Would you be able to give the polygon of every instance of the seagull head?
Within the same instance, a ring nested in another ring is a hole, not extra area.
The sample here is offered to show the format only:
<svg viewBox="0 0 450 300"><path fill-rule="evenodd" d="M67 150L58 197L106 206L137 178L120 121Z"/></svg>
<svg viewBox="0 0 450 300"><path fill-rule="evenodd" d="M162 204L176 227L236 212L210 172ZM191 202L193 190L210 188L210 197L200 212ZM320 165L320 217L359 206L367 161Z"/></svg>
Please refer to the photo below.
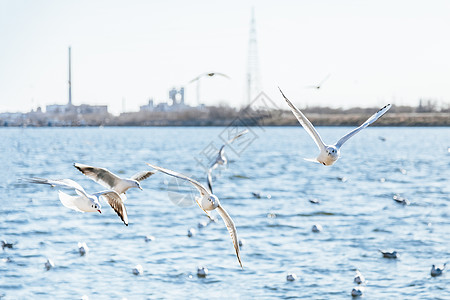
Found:
<svg viewBox="0 0 450 300"><path fill-rule="evenodd" d="M330 155L333 159L337 159L339 156L339 149L338 149L334 146L327 146L326 148L326 152L329 157Z"/></svg>
<svg viewBox="0 0 450 300"><path fill-rule="evenodd" d="M134 183L136 188L140 188L138 189L143 190L140 184L140 182L135 180Z"/></svg>
<svg viewBox="0 0 450 300"><path fill-rule="evenodd" d="M218 207L220 203L218 197L212 194L207 198L207 205L206 209L208 210L212 210L217 208Z"/></svg>
<svg viewBox="0 0 450 300"><path fill-rule="evenodd" d="M96 200L91 200L91 205L92 211L99 211L97 212L101 213L101 204Z"/></svg>

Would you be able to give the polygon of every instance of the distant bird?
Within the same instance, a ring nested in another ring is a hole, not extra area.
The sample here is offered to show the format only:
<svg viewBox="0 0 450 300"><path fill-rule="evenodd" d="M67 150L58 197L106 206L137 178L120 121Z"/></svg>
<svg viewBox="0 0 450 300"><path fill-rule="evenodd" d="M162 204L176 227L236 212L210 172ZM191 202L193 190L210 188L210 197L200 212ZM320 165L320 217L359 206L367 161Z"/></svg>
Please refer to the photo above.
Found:
<svg viewBox="0 0 450 300"><path fill-rule="evenodd" d="M224 154L224 150L225 146L232 144L235 140L247 133L248 133L248 130L246 129L227 141L226 143L222 145L219 151L215 161L212 163L208 171L207 176L207 183L210 191L213 192L212 189L212 171L220 165L224 165L223 166L227 165L228 160Z"/></svg>
<svg viewBox="0 0 450 300"><path fill-rule="evenodd" d="M145 236L145 242L150 242L155 240L155 237L150 235L146 235L148 236Z"/></svg>
<svg viewBox="0 0 450 300"><path fill-rule="evenodd" d="M193 228L189 228L188 231L188 235L187 233L188 237L192 237L196 234L196 230Z"/></svg>
<svg viewBox="0 0 450 300"><path fill-rule="evenodd" d="M252 192L252 194L255 198L260 199L261 197L261 193L257 192Z"/></svg>
<svg viewBox="0 0 450 300"><path fill-rule="evenodd" d="M446 263L443 264L443 265L436 267L434 264L432 265L431 274L432 277L436 277L442 275L443 272L446 266Z"/></svg>
<svg viewBox="0 0 450 300"><path fill-rule="evenodd" d="M197 270L197 275L198 277L202 277L203 278L207 276L209 272L207 268L205 267L199 267Z"/></svg>
<svg viewBox="0 0 450 300"><path fill-rule="evenodd" d="M385 140L386 142L386 138L385 137L379 136L379 139L384 142Z"/></svg>
<svg viewBox="0 0 450 300"><path fill-rule="evenodd" d="M47 260L44 265L47 271L48 270L49 270L55 266L55 265L51 259L47 259Z"/></svg>
<svg viewBox="0 0 450 300"><path fill-rule="evenodd" d="M240 248L241 247L244 245L245 241L244 239L239 239L238 243Z"/></svg>
<svg viewBox="0 0 450 300"><path fill-rule="evenodd" d="M293 281L297 280L297 275L292 273L293 274L289 274L286 276L286 280L289 281Z"/></svg>
<svg viewBox="0 0 450 300"><path fill-rule="evenodd" d="M333 164L339 159L340 155L340 149L343 144L350 138L357 133L368 126L373 123L383 115L390 109L391 105L389 104L380 109L362 124L358 127L350 132L333 145L326 145L322 140L319 134L316 130L312 124L300 110L293 104L288 100L280 88L280 91L291 110L298 120L299 122L307 132L313 139L318 147L320 151L320 153L318 157L314 159L305 159L307 160L320 163L326 166L329 166Z"/></svg>
<svg viewBox="0 0 450 300"><path fill-rule="evenodd" d="M137 276L140 275L144 274L143 273L143 267L139 264L137 265L132 269L132 273Z"/></svg>
<svg viewBox="0 0 450 300"><path fill-rule="evenodd" d="M198 223L197 226L198 228L202 228L207 227L209 223L205 221L202 221Z"/></svg>
<svg viewBox="0 0 450 300"><path fill-rule="evenodd" d="M4 240L2 240L1 243L2 250L4 250L6 248L12 249L14 244L15 243L11 243Z"/></svg>
<svg viewBox="0 0 450 300"><path fill-rule="evenodd" d="M78 249L81 256L82 256L86 255L89 251L89 249L86 243L84 242L78 242Z"/></svg>
<svg viewBox="0 0 450 300"><path fill-rule="evenodd" d="M411 202L407 199L398 195L394 195L393 198L394 201L400 204L405 205L409 205L410 203Z"/></svg>
<svg viewBox="0 0 450 300"><path fill-rule="evenodd" d="M381 250L379 250L382 254L384 258L396 259L398 257L397 253L398 255L397 251L390 252L386 252Z"/></svg>
<svg viewBox="0 0 450 300"><path fill-rule="evenodd" d="M358 284L361 284L365 282L365 278L364 277L360 272L359 270L356 270L356 274L354 278L354 282Z"/></svg>
<svg viewBox="0 0 450 300"><path fill-rule="evenodd" d="M101 214L101 206L99 200L102 196L114 210L124 223L124 224L128 226L128 219L126 210L122 200L117 192L110 190L103 191L92 194L88 194L78 183L70 179L53 180L40 178L33 178L29 179L21 179L31 183L44 184L56 187L74 190L79 196L72 196L58 190L60 200L63 205L73 210L83 212L93 212L97 211Z"/></svg>
<svg viewBox="0 0 450 300"><path fill-rule="evenodd" d="M200 78L205 77L221 76L226 78L228 79L232 79L227 75L222 73L216 72L211 72L207 73L203 73L199 75L190 81L189 83L191 83L199 80Z"/></svg>
<svg viewBox="0 0 450 300"><path fill-rule="evenodd" d="M364 289L361 287L356 287L358 288L353 288L351 292L352 297L358 297L363 295L363 293Z"/></svg>
<svg viewBox="0 0 450 300"><path fill-rule="evenodd" d="M208 191L205 187L195 180L188 177L180 173L156 166L146 163L151 167L168 175L188 181L197 188L200 194L200 197L195 197L195 199L200 208L209 216L209 211L216 210L222 218L230 234L240 266L242 269L242 264L240 256L239 249L237 233L235 225L233 221L226 211L221 205L219 200L217 196Z"/></svg>
<svg viewBox="0 0 450 300"><path fill-rule="evenodd" d="M316 198L312 198L314 199L309 199L309 202L315 204L320 204L320 200Z"/></svg>
<svg viewBox="0 0 450 300"><path fill-rule="evenodd" d="M325 78L320 81L319 84L315 85L307 86L307 88L309 88L320 89L325 81L327 81L331 75L332 74L328 74Z"/></svg>
<svg viewBox="0 0 450 300"><path fill-rule="evenodd" d="M318 233L319 232L323 231L323 227L319 224L314 224L312 227L312 232Z"/></svg>
<svg viewBox="0 0 450 300"><path fill-rule="evenodd" d="M124 201L126 200L126 193L128 189L133 188L138 188L142 190L140 183L141 181L146 179L153 175L156 172L149 171L145 171L139 172L134 175L130 178L122 178L114 174L108 170L104 168L95 167L83 164L75 163L74 166L76 168L85 175L89 178L103 186L116 192L121 196Z"/></svg>

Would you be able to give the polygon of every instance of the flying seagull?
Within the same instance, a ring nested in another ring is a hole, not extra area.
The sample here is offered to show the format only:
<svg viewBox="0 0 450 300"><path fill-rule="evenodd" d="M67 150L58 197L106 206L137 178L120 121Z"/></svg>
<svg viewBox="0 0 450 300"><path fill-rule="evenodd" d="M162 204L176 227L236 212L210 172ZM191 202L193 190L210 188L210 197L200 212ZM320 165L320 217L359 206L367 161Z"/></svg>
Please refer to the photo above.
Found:
<svg viewBox="0 0 450 300"><path fill-rule="evenodd" d="M316 130L312 124L306 117L284 94L279 87L280 91L289 106L291 110L298 120L299 122L307 132L313 139L318 147L320 151L320 153L317 158L313 159L305 159L307 160L320 163L326 166L329 166L333 164L339 159L340 155L340 149L343 144L350 138L357 133L368 126L373 123L383 115L390 109L391 105L392 104L388 104L379 110L358 127L351 131L343 137L336 143L333 145L326 145L322 140L319 134Z"/></svg>
<svg viewBox="0 0 450 300"><path fill-rule="evenodd" d="M331 75L332 74L328 74L325 78L321 80L319 84L310 86L307 86L307 88L309 88L320 89L323 84L326 80L328 80Z"/></svg>
<svg viewBox="0 0 450 300"><path fill-rule="evenodd" d="M188 177L180 173L146 163L151 167L168 175L185 180L189 181L200 193L200 197L195 197L195 199L200 208L210 217L208 211L216 210L222 218L231 236L238 260L242 269L242 264L240 256L238 240L236 228L234 222L225 210L221 205L219 200L217 196L208 191L205 187L195 180Z"/></svg>
<svg viewBox="0 0 450 300"><path fill-rule="evenodd" d="M121 178L108 170L104 168L95 167L78 163L74 163L74 167L91 179L105 187L112 190L116 192L121 196L124 201L126 200L126 191L131 188L138 188L142 190L140 183L140 181L144 180L148 178L156 172L146 171L139 172L134 175L129 179Z"/></svg>
<svg viewBox="0 0 450 300"><path fill-rule="evenodd" d="M53 180L41 178L32 178L28 179L22 179L31 183L51 185L49 186L74 190L79 196L72 196L58 190L60 202L66 207L79 212L93 212L97 211L101 214L101 205L99 200L102 196L114 210L124 223L128 227L128 219L126 209L121 198L117 192L110 190L101 191L93 194L89 194L76 182L70 179Z"/></svg>
<svg viewBox="0 0 450 300"><path fill-rule="evenodd" d="M232 138L222 145L219 151L215 161L212 163L208 171L207 178L207 182L209 189L212 194L212 171L220 165L227 165L227 159L225 155L224 154L224 147L232 143L237 139L248 132L248 129L245 129L245 130L241 132L237 135Z"/></svg>
<svg viewBox="0 0 450 300"><path fill-rule="evenodd" d="M217 76L221 76L226 78L228 79L232 79L227 75L222 73L216 72L210 72L208 73L203 73L199 75L193 79L188 83L190 83L194 82L200 79L200 78L208 76L209 77Z"/></svg>

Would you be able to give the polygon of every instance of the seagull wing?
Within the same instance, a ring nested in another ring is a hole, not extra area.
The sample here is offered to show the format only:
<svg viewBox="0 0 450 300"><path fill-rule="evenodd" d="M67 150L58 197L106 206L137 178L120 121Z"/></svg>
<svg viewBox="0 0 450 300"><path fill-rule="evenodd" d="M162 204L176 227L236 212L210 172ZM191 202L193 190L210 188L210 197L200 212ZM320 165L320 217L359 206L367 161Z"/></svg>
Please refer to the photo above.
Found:
<svg viewBox="0 0 450 300"><path fill-rule="evenodd" d="M154 174L156 173L152 171L144 171L142 172L137 173L130 178L137 181L139 181L139 182L148 178Z"/></svg>
<svg viewBox="0 0 450 300"><path fill-rule="evenodd" d="M104 168L100 168L86 165L77 163L74 163L74 167L76 168L85 175L89 178L93 180L103 186L110 189L114 190L114 189L122 179L108 170Z"/></svg>
<svg viewBox="0 0 450 300"><path fill-rule="evenodd" d="M236 253L241 268L243 268L240 256L239 247L238 241L236 228L234 222L225 210L220 204L217 208L217 210L219 214L222 218L230 234Z"/></svg>
<svg viewBox="0 0 450 300"><path fill-rule="evenodd" d="M325 149L325 145L322 140L319 134L316 130L312 124L300 110L289 100L286 97L279 87L280 91L287 103L291 109L291 110L298 120L299 122L307 132L313 139L321 151Z"/></svg>
<svg viewBox="0 0 450 300"><path fill-rule="evenodd" d="M213 74L215 74L212 76L216 75L224 77L228 79L231 79L229 76L223 73L214 72Z"/></svg>
<svg viewBox="0 0 450 300"><path fill-rule="evenodd" d="M319 87L327 80L328 80L331 75L332 74L329 74L323 79L322 80L318 85Z"/></svg>
<svg viewBox="0 0 450 300"><path fill-rule="evenodd" d="M339 149L347 140L360 131L368 126L373 123L386 113L390 108L392 104L388 104L379 110L358 127L353 130L340 139L335 145Z"/></svg>
<svg viewBox="0 0 450 300"><path fill-rule="evenodd" d="M156 166L146 163L149 166L168 175L188 181L195 186L202 196L208 195L208 196L212 194L205 188L205 187L195 180L186 176L182 174L171 170Z"/></svg>
<svg viewBox="0 0 450 300"><path fill-rule="evenodd" d="M237 139L245 134L246 134L250 131L247 129L244 130L229 140L228 140L226 144L230 144L234 142Z"/></svg>
<svg viewBox="0 0 450 300"><path fill-rule="evenodd" d="M211 193L213 193L212 186L212 172L213 168L211 168L208 170L207 177L207 181L208 187Z"/></svg>
<svg viewBox="0 0 450 300"><path fill-rule="evenodd" d="M98 192L92 195L98 197L102 196L106 201L113 209L121 219L127 227L128 225L128 221L127 212L124 204L121 198L117 192L109 190Z"/></svg>
<svg viewBox="0 0 450 300"><path fill-rule="evenodd" d="M49 179L40 178L34 177L35 178L25 179L21 179L23 180L32 183L43 184L50 185L50 186L62 188L75 190L78 194L84 195L86 196L87 194L81 185L80 185L76 182L70 179L53 180Z"/></svg>

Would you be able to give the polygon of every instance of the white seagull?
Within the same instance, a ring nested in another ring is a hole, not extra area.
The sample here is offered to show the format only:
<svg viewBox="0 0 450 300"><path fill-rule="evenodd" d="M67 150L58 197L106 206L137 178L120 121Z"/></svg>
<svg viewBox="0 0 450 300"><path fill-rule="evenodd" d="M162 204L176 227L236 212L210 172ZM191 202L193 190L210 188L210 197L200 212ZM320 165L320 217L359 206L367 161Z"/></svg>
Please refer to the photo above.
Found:
<svg viewBox="0 0 450 300"><path fill-rule="evenodd" d="M320 151L320 153L317 158L313 159L306 159L306 160L320 163L326 166L329 166L333 164L339 159L340 155L340 149L343 144L350 138L357 133L368 126L373 123L383 115L390 109L391 105L392 104L388 104L379 110L358 127L351 131L343 137L336 143L333 145L326 145L322 140L319 134L316 130L312 124L300 110L289 100L286 97L279 87L280 91L289 106L291 110L298 120L299 122L313 139L318 147Z"/></svg>
<svg viewBox="0 0 450 300"><path fill-rule="evenodd" d="M121 178L108 170L104 168L95 167L78 163L74 163L74 167L88 177L101 185L118 193L125 202L126 198L125 192L131 188L138 188L141 190L143 190L139 182L148 178L156 172L148 171L138 172L130 178Z"/></svg>
<svg viewBox="0 0 450 300"><path fill-rule="evenodd" d="M208 77L212 77L218 75L216 76L221 76L226 78L228 79L232 79L229 76L223 73L215 72L211 72L207 73L203 73L199 75L190 81L189 83L191 83L199 80L200 78L208 76Z"/></svg>
<svg viewBox="0 0 450 300"><path fill-rule="evenodd" d="M101 213L101 205L99 201L100 197L103 197L114 210L125 224L128 226L128 219L126 209L121 198L117 192L110 190L103 191L92 194L88 194L78 183L70 179L53 180L40 178L32 178L28 179L22 179L31 183L44 184L51 185L49 186L74 190L79 196L72 196L60 191L58 191L60 202L66 207L79 212L97 212Z"/></svg>
<svg viewBox="0 0 450 300"><path fill-rule="evenodd" d="M212 193L212 171L218 167L219 165L223 165L223 166L227 165L228 160L224 154L224 149L226 145L230 145L232 143L237 139L247 133L248 133L248 129L245 129L245 130L241 132L229 140L224 144L221 147L216 158L216 159L211 165L208 171L207 178L208 187Z"/></svg>
<svg viewBox="0 0 450 300"><path fill-rule="evenodd" d="M443 265L436 267L434 264L432 265L431 274L432 277L436 277L442 275L443 272L446 266L446 263L443 264Z"/></svg>
<svg viewBox="0 0 450 300"><path fill-rule="evenodd" d="M332 74L328 74L325 78L321 80L319 84L315 85L307 86L307 88L309 88L320 89L323 84L326 80L328 80L331 75Z"/></svg>
<svg viewBox="0 0 450 300"><path fill-rule="evenodd" d="M218 197L209 192L205 187L195 180L188 177L180 173L146 163L151 167L168 175L188 181L197 188L200 194L200 197L195 197L195 199L200 208L211 218L208 211L216 210L222 218L231 236L238 260L242 269L242 264L240 256L238 240L236 228L234 222L225 210L221 205Z"/></svg>

